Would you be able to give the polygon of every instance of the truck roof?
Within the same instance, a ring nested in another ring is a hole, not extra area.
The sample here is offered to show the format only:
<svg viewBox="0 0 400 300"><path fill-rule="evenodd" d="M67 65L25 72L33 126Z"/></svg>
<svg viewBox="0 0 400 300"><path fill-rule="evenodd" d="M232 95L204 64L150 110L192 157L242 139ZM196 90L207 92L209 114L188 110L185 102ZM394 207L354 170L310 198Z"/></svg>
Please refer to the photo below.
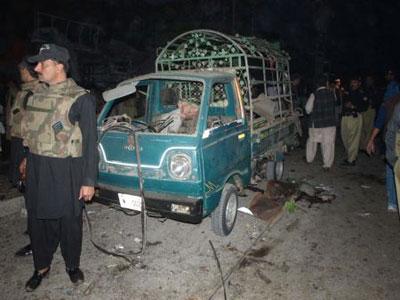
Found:
<svg viewBox="0 0 400 300"><path fill-rule="evenodd" d="M143 80L168 78L173 79L184 79L207 80L213 79L216 80L224 80L231 79L235 78L235 74L228 71L227 72L207 70L186 70L182 71L175 71L159 72L151 73L143 75L128 79L117 85L120 86L132 84L132 82Z"/></svg>

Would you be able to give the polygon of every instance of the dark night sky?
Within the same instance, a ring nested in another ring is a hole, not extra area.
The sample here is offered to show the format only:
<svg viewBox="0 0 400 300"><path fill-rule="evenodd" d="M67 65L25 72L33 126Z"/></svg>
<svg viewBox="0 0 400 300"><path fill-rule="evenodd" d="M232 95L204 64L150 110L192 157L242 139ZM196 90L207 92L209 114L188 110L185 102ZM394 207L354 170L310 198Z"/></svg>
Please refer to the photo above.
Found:
<svg viewBox="0 0 400 300"><path fill-rule="evenodd" d="M30 0L18 0L4 3L0 15L1 25L0 34L0 58L3 62L11 57L7 51L17 38L28 42L33 28L35 12L40 11L100 26L104 33L102 40L105 44L111 39L120 40L137 49L148 51L153 58L156 47L162 46L176 35L188 30L199 28L209 28L232 34L253 35L258 37L279 40L283 46L292 55L292 70L312 77L315 69L310 67L315 61L315 57L319 56L325 71L343 74L362 74L368 72L382 72L389 67L397 67L399 52L399 24L400 1L391 1L361 0L357 1L343 0L330 1L324 0L306 0L302 1L284 0L165 0L142 1L132 0L66 0L62 1Z"/></svg>

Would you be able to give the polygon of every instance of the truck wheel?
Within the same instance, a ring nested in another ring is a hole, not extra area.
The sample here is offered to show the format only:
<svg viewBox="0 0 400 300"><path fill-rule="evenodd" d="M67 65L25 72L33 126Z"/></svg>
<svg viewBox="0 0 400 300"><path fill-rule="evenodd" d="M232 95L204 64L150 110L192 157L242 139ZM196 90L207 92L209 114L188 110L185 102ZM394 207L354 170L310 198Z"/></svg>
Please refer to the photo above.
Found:
<svg viewBox="0 0 400 300"><path fill-rule="evenodd" d="M236 187L230 183L226 183L222 192L220 200L218 205L216 209L212 212L211 217L211 222L212 228L215 234L221 236L225 236L229 235L233 228L236 220L238 204L238 195Z"/></svg>
<svg viewBox="0 0 400 300"><path fill-rule="evenodd" d="M275 161L269 160L266 164L266 170L265 172L267 181L268 180L275 180Z"/></svg>
<svg viewBox="0 0 400 300"><path fill-rule="evenodd" d="M283 176L284 170L284 160L280 160L274 161L270 160L272 161L268 161L266 165L266 179L269 180L281 180Z"/></svg>
<svg viewBox="0 0 400 300"><path fill-rule="evenodd" d="M283 176L284 172L284 160L279 160L275 162L275 179L277 180L281 180Z"/></svg>

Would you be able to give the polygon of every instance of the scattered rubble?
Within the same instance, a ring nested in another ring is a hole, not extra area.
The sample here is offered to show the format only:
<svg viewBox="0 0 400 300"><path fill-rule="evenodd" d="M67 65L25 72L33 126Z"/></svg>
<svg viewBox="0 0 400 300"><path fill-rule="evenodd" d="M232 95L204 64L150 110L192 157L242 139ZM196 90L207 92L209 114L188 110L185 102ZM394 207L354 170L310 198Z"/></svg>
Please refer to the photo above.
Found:
<svg viewBox="0 0 400 300"><path fill-rule="evenodd" d="M255 216L263 220L268 221L279 213L284 206L289 212L295 211L295 202L303 200L309 202L309 208L316 203L331 203L336 197L331 187L320 184L315 186L309 183L304 181L299 184L293 181L284 181L270 180L267 181L265 190L258 188L253 188L251 189L258 192L256 193L250 202L249 208L241 207L237 210Z"/></svg>

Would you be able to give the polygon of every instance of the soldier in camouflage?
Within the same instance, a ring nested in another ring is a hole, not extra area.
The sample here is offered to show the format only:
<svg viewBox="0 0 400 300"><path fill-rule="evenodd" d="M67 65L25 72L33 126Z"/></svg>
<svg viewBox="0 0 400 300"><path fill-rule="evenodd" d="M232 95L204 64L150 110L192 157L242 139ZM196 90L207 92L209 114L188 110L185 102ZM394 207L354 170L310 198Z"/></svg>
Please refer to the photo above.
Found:
<svg viewBox="0 0 400 300"><path fill-rule="evenodd" d="M18 169L20 163L23 157L22 132L22 119L25 113L24 102L33 94L40 84L34 71L32 66L27 63L24 59L18 66L22 83L18 92L12 104L8 118L9 120L9 127L11 138L11 165L9 171L9 180L15 187L20 179L20 175Z"/></svg>
<svg viewBox="0 0 400 300"><path fill-rule="evenodd" d="M27 60L36 64L35 70L43 86L27 99L22 129L23 143L29 150L27 157L20 166L20 170L26 174L26 192L29 230L32 246L35 271L33 275L27 282L25 286L26 291L34 291L41 283L42 279L48 275L54 253L59 245L65 262L67 273L72 283L77 284L83 282L84 276L80 266L80 259L82 243L82 211L85 201L90 201L94 194L94 187L97 174L97 165L98 159L96 143L97 136L96 131L95 99L82 88L77 85L73 79L67 77L69 58L68 50L54 44L44 44L40 49L39 54Z"/></svg>
<svg viewBox="0 0 400 300"><path fill-rule="evenodd" d="M19 166L24 156L24 151L22 135L22 121L25 111L25 102L28 98L31 95L39 88L40 84L37 78L37 74L34 70L34 66L30 64L24 58L18 66L20 77L22 83L18 92L12 104L8 117L9 123L8 122L11 137L10 146L10 156L9 179L13 186L20 186L20 179ZM16 256L24 256L32 254L31 245L29 244L16 252Z"/></svg>

